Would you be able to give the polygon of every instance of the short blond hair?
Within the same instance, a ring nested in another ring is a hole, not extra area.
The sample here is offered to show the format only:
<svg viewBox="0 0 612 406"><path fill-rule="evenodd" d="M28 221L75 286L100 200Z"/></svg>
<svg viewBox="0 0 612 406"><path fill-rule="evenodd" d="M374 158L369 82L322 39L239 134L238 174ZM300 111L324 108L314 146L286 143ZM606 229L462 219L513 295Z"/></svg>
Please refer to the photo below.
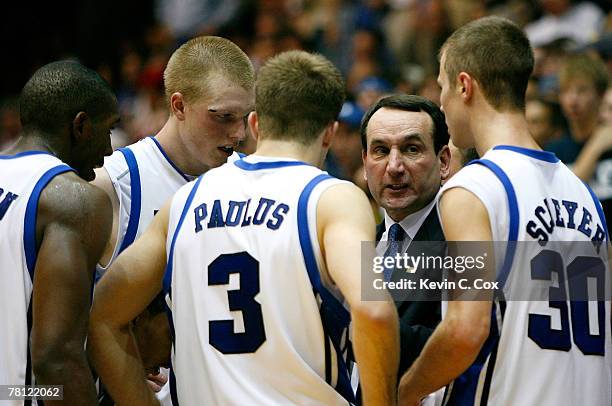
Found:
<svg viewBox="0 0 612 406"><path fill-rule="evenodd" d="M287 51L272 58L259 70L255 91L255 100L261 136L277 139L290 139L305 145L311 144L325 127L337 119L344 100L344 83L341 74L335 66L323 56L302 51Z"/></svg>
<svg viewBox="0 0 612 406"><path fill-rule="evenodd" d="M207 91L208 79L220 75L237 84L249 91L253 89L255 77L254 68L249 58L238 46L228 39L214 36L200 36L187 41L174 52L170 58L164 72L164 80L166 99L170 100L172 94L179 92L183 95L186 101L192 101L201 98Z"/></svg>

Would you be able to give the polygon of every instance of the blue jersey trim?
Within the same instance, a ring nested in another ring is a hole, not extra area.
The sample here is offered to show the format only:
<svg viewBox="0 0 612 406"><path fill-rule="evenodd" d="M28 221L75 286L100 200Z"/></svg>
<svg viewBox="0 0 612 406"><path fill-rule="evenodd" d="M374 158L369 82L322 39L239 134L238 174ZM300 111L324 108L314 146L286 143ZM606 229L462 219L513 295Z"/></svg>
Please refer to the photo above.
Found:
<svg viewBox="0 0 612 406"><path fill-rule="evenodd" d="M519 211L517 197L513 186L510 180L506 174L498 165L487 159L482 159L473 162L479 164L480 164L491 170L498 178L501 182L506 192L509 208L510 221L509 226L508 243L501 271L497 278L503 288L505 284L511 269L515 251L516 249L516 242L518 237L519 221Z"/></svg>
<svg viewBox="0 0 612 406"><path fill-rule="evenodd" d="M31 349L31 332L33 324L32 309L32 294L28 303L27 316L27 354L26 367L25 380L24 385L32 385L32 372ZM27 401L24 404L24 406L30 404L31 406L31 401L29 404Z"/></svg>
<svg viewBox="0 0 612 406"><path fill-rule="evenodd" d="M481 406L485 406L488 402L488 398L490 387L495 365L500 338L500 334L497 325L496 312L494 307L491 313L491 321L489 335L477 357L473 364L463 373L453 381L451 390L448 394L448 400L445 399L444 405L463 406L472 406L477 404ZM488 361L481 399L476 399L476 395L479 379L483 371L484 365Z"/></svg>
<svg viewBox="0 0 612 406"><path fill-rule="evenodd" d="M188 182L191 180L188 176L181 171L178 167L169 157L166 153L159 142L155 137L149 137L156 145L159 150L166 160L180 176Z"/></svg>
<svg viewBox="0 0 612 406"><path fill-rule="evenodd" d="M25 156L38 155L45 155L56 156L50 152L46 151L25 151L12 155L0 155L0 159L11 159L20 158Z"/></svg>
<svg viewBox="0 0 612 406"><path fill-rule="evenodd" d="M38 205L41 193L51 180L58 175L64 173L75 170L66 165L62 164L50 169L42 175L34 187L32 192L27 202L24 223L24 248L26 260L26 264L32 283L34 282L34 274L37 258L36 229ZM32 325L32 305L33 293L28 304L27 315L27 352L25 378L25 385L32 385L32 364L30 350L30 340ZM26 155L46 154L45 152L31 151ZM32 404L30 400L26 400L24 405Z"/></svg>
<svg viewBox="0 0 612 406"><path fill-rule="evenodd" d="M241 152L236 151L240 159L241 159L247 156L247 155Z"/></svg>
<svg viewBox="0 0 612 406"><path fill-rule="evenodd" d="M128 166L130 177L130 191L131 199L129 220L127 229L122 241L118 254L119 254L134 242L138 229L141 210L141 184L138 164L134 154L129 148L121 148L117 150L123 154Z"/></svg>
<svg viewBox="0 0 612 406"><path fill-rule="evenodd" d="M170 374L170 393L172 402L172 406L179 406L178 396L177 389L176 380L176 376L172 367L169 368Z"/></svg>
<svg viewBox="0 0 612 406"><path fill-rule="evenodd" d="M495 150L507 150L522 154L536 159L551 163L555 163L559 162L559 160L554 153L546 151L530 149L516 146L504 145L499 145L492 148Z"/></svg>
<svg viewBox="0 0 612 406"><path fill-rule="evenodd" d="M299 239L306 269L315 295L321 297L320 312L324 332L325 360L326 369L325 374L326 380L331 386L331 355L330 340L336 352L338 375L337 383L335 387L336 391L351 403L355 403L355 397L350 384L350 376L343 356L348 350L348 338L346 339L347 345L343 348L339 347L350 321L350 315L341 303L325 288L321 282L319 270L316 260L308 226L308 203L311 193L318 184L325 180L334 178L327 174L320 174L311 180L306 186L299 197L297 213Z"/></svg>
<svg viewBox="0 0 612 406"><path fill-rule="evenodd" d="M173 265L173 259L174 249L177 237L185 218L191 204L201 182L203 177L202 174L195 182L188 196L186 201L182 212L173 235L170 248L168 255L166 270L164 276L163 283L164 291L169 294L170 294L171 283L172 279Z"/></svg>
<svg viewBox="0 0 612 406"><path fill-rule="evenodd" d="M299 166L303 165L312 166L302 161L271 161L251 163L247 162L242 159L234 161L234 164L239 168L245 170L252 171L270 169L274 169L284 167Z"/></svg>
<svg viewBox="0 0 612 406"><path fill-rule="evenodd" d="M40 195L43 190L53 178L60 174L75 170L64 164L62 164L50 169L42 175L34 187L27 203L24 222L24 234L23 238L26 261L27 268L32 282L34 281L34 274L38 251L36 241L36 234L37 212Z"/></svg>
<svg viewBox="0 0 612 406"><path fill-rule="evenodd" d="M602 223L602 225L606 234L606 241L609 241L609 238L607 224L605 216L603 212L603 209L601 204L597 196L586 182L583 182L583 183L587 189L592 198L597 211L599 216Z"/></svg>

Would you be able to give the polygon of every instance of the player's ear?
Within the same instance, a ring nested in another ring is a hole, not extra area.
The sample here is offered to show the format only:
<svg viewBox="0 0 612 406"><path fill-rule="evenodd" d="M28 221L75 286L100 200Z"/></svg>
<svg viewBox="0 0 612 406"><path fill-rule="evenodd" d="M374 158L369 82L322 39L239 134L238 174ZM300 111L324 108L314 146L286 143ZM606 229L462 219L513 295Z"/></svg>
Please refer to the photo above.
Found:
<svg viewBox="0 0 612 406"><path fill-rule="evenodd" d="M83 111L79 111L74 117L71 124L71 135L74 140L78 142L84 140L90 139L92 132L92 123L90 118L88 114Z"/></svg>
<svg viewBox="0 0 612 406"><path fill-rule="evenodd" d="M448 145L444 145L441 149L438 154L438 158L440 161L440 173L441 181L445 181L449 177L450 169L451 152Z"/></svg>
<svg viewBox="0 0 612 406"><path fill-rule="evenodd" d="M258 121L258 117L256 111L251 111L253 112L250 112L247 120L250 131L253 138L254 138L256 142L259 138Z"/></svg>
<svg viewBox="0 0 612 406"><path fill-rule="evenodd" d="M334 121L334 122L326 127L323 135L322 146L325 148L329 148L337 132L339 125L338 121Z"/></svg>
<svg viewBox="0 0 612 406"><path fill-rule="evenodd" d="M469 101L473 95L474 87L474 81L472 77L468 73L464 72L460 72L457 78L458 82L459 92L464 101Z"/></svg>
<svg viewBox="0 0 612 406"><path fill-rule="evenodd" d="M176 92L171 95L170 100L170 107L172 112L177 119L181 121L185 120L185 109L184 96L180 92Z"/></svg>

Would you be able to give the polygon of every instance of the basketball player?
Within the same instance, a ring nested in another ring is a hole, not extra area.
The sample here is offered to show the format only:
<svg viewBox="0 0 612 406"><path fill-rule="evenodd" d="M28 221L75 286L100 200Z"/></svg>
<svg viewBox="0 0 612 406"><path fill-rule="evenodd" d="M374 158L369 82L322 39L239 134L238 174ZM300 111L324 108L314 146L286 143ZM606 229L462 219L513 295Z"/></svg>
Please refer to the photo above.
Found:
<svg viewBox="0 0 612 406"><path fill-rule="evenodd" d="M104 154L111 154L110 131L119 118L116 99L108 85L94 72L75 62L62 61L49 64L37 70L23 88L20 99L20 111L23 133L19 141L0 155L0 317L3 326L0 332L0 385L63 385L64 404L77 405L96 404L96 392L84 350L95 264L99 259L109 234L111 221L111 203L102 191L88 184L94 177L94 167L102 164ZM24 401L10 401L10 405L22 405Z"/></svg>
<svg viewBox="0 0 612 406"><path fill-rule="evenodd" d="M256 89L256 112L249 116L249 127L259 142L255 154L212 170L179 190L171 202L158 213L146 233L119 257L97 287L90 326L91 358L114 399L127 405L145 399L153 403L153 395L141 379L143 372L127 325L164 286L170 293L173 331L173 400L183 404L274 404L345 405L354 400L345 359L349 346L347 326L352 317L353 348L360 370L365 404L391 404L395 402L394 375L397 371L399 346L397 315L392 302L361 302L360 242L374 239L374 223L367 197L353 184L337 180L316 168L321 165L337 127L336 118L343 103L344 85L339 71L323 57L294 50L271 58L258 74ZM350 313L343 307L344 300L350 306Z"/></svg>
<svg viewBox="0 0 612 406"><path fill-rule="evenodd" d="M542 151L529 134L524 114L526 85L533 68L533 55L529 42L522 31L506 19L487 17L470 23L457 30L442 47L439 82L442 89L441 101L453 143L460 148L475 147L482 160L461 170L443 186L439 200L440 218L448 241L529 241L534 242L563 241L569 253L582 242L607 240L601 205L589 190L554 154ZM445 317L412 367L403 377L400 384L400 404L415 405L424 396L447 384L444 404L539 405L611 405L610 302L594 302L596 310L589 313L586 302L571 302L564 297L556 301L450 301ZM565 268L579 260L551 250L549 246L530 259L506 254L498 280L504 287L504 280L525 281L533 285L532 278L550 285L550 291L563 292ZM536 269L541 262L557 264L544 270ZM543 212L549 220L542 224ZM590 324L597 327L590 333Z"/></svg>
<svg viewBox="0 0 612 406"><path fill-rule="evenodd" d="M94 184L106 191L113 204L113 229L97 271L102 274L117 255L134 241L142 233L165 202L182 186L207 170L225 163L232 154L234 149L245 137L246 117L253 108L254 69L247 55L237 46L227 39L211 36L204 36L191 39L176 50L171 57L164 72L165 93L171 114L164 126L156 135L114 152L104 163L104 167L98 170Z"/></svg>
<svg viewBox="0 0 612 406"><path fill-rule="evenodd" d="M253 108L254 69L247 55L237 46L227 39L211 36L192 38L173 53L164 72L164 80L166 96L170 110L170 115L165 125L156 135L119 150L106 160L94 183L107 193L113 203L113 228L98 268L98 276L102 275L118 254L140 236L165 202L185 183L209 169L224 164L235 148L245 137L246 117ZM149 341L165 342L164 333L168 330L162 318L156 318L157 326L142 326L149 332L158 331L159 337L149 337ZM166 376L160 376L152 379L163 386ZM152 319L140 316L139 323L145 323ZM159 313L147 313L155 318ZM163 298L156 298L157 302L163 302ZM161 307L153 306L150 310Z"/></svg>

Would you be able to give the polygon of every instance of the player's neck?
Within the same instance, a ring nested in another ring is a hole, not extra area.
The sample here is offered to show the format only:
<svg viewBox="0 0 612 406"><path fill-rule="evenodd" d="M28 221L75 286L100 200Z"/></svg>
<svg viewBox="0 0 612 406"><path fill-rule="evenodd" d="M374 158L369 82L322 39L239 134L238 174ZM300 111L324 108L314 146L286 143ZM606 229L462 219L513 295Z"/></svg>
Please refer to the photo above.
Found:
<svg viewBox="0 0 612 406"><path fill-rule="evenodd" d="M168 157L179 169L182 173L190 175L200 175L203 171L200 172L189 163L190 152L181 141L176 123L172 116L170 117L159 132L155 136L155 138L159 143Z"/></svg>
<svg viewBox="0 0 612 406"><path fill-rule="evenodd" d="M525 117L521 111L513 112L498 112L492 109L486 114L482 114L472 120L472 132L474 139L475 147L479 155L482 156L489 150L498 145L510 145L532 149L541 149L530 135Z"/></svg>
<svg viewBox="0 0 612 406"><path fill-rule="evenodd" d="M27 151L43 151L51 153L66 163L70 148L69 145L61 145L57 140L61 137L47 135L36 132L24 132L16 143L15 143L7 149L3 151L3 154L11 155Z"/></svg>
<svg viewBox="0 0 612 406"><path fill-rule="evenodd" d="M258 141L256 150L253 155L268 157L279 157L295 159L316 166L320 167L324 158L321 147L318 147L314 145L306 146L297 142L273 139L259 139Z"/></svg>

